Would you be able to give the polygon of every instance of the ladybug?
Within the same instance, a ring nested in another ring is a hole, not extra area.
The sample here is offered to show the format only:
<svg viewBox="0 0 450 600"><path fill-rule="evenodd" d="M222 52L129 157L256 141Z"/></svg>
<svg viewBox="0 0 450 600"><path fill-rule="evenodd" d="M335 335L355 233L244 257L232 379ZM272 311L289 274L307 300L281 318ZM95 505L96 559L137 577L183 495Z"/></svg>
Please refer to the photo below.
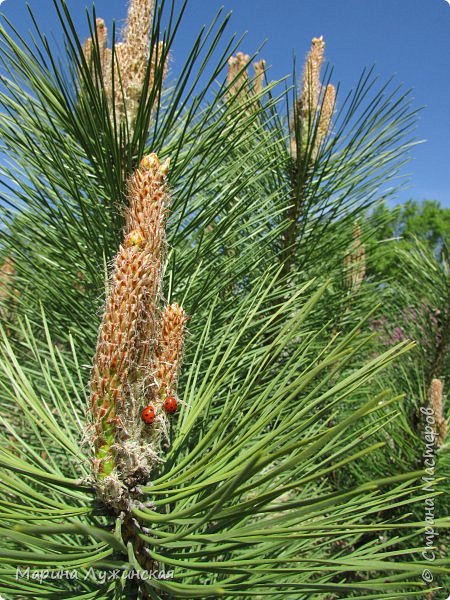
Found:
<svg viewBox="0 0 450 600"><path fill-rule="evenodd" d="M151 424L154 420L156 415L155 414L155 409L151 404L143 409L142 414L141 412L141 417L144 423L149 424Z"/></svg>
<svg viewBox="0 0 450 600"><path fill-rule="evenodd" d="M167 413L172 414L176 412L178 406L176 398L173 396L167 396L165 399L164 403L164 407Z"/></svg>

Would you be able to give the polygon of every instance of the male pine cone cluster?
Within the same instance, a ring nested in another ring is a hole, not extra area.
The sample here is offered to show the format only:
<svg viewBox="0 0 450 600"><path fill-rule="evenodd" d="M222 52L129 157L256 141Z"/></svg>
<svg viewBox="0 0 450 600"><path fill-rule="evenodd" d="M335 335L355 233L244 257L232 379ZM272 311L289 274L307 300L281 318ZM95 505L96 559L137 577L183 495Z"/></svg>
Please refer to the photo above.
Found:
<svg viewBox="0 0 450 600"><path fill-rule="evenodd" d="M111 118L116 118L119 123L126 123L129 131L133 131L147 75L147 68L149 70L147 95L151 93L153 85L160 69L160 74L163 80L167 69L167 61L164 57L164 47L162 41L152 47L150 41L150 32L154 9L154 0L131 0L123 33L123 41L115 43L113 51L107 47L107 32L104 21L100 17L96 21L96 29L95 33L98 43L98 50L102 81L111 112ZM92 38L88 38L83 47L84 56L89 67L93 72L94 57L93 52L94 46Z"/></svg>
<svg viewBox="0 0 450 600"><path fill-rule="evenodd" d="M231 56L228 60L227 82L228 86L228 95L230 99L237 97L244 102L248 102L251 97L262 95L265 69L265 61L261 60L253 63L254 76L251 81L248 69L250 56L241 52L237 52L236 56Z"/></svg>
<svg viewBox="0 0 450 600"><path fill-rule="evenodd" d="M320 74L324 60L325 42L322 37L312 39L311 47L306 59L303 71L300 93L292 116L291 123L292 134L291 139L291 155L294 159L302 153L308 153L313 161L315 160L323 141L328 134L331 126L336 99L336 89L331 83L323 87L320 80Z"/></svg>
<svg viewBox="0 0 450 600"><path fill-rule="evenodd" d="M144 158L130 179L128 187L129 207L126 216L124 240L114 260L109 291L99 333L90 384L90 420L89 437L94 453L93 461L97 487L104 500L113 506L125 498L128 490L147 480L153 467L162 460L162 446L168 439L170 418L164 404L168 397L176 402L176 391L181 359L185 326L187 318L183 309L175 303L160 309L162 275L165 255L165 228L169 199L166 180L168 161L161 163L155 153ZM143 420L143 411L151 407L155 416L150 423Z"/></svg>

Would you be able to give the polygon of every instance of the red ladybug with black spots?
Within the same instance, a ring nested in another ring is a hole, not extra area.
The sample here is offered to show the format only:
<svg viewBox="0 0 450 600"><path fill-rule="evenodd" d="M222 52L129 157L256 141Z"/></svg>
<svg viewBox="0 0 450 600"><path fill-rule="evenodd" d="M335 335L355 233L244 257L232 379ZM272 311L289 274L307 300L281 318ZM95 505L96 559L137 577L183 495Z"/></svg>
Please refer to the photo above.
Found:
<svg viewBox="0 0 450 600"><path fill-rule="evenodd" d="M150 405L146 407L142 411L141 415L142 421L147 424L151 424L154 420L156 416L156 412L154 406Z"/></svg>
<svg viewBox="0 0 450 600"><path fill-rule="evenodd" d="M167 413L172 414L176 412L178 407L177 399L173 396L167 396L164 401L164 407Z"/></svg>

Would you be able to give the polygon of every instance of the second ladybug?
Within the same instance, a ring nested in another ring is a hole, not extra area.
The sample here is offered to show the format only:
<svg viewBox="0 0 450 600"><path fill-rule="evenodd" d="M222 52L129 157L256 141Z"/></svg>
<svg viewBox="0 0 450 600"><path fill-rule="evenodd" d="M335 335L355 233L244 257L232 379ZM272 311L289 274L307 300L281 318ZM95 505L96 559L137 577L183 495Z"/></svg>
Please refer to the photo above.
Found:
<svg viewBox="0 0 450 600"><path fill-rule="evenodd" d="M173 396L167 396L165 399L164 403L164 407L167 413L171 414L175 413L178 407L177 401L175 397Z"/></svg>

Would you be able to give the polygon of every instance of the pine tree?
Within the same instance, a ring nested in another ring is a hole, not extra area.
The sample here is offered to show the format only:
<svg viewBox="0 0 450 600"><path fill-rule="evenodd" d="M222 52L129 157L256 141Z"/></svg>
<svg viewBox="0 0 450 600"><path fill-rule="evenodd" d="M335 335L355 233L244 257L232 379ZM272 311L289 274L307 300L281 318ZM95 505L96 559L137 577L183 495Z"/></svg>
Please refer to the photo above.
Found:
<svg viewBox="0 0 450 600"><path fill-rule="evenodd" d="M431 565L419 554L424 521L414 513L422 499L422 466L410 470L398 462L392 473L359 477L384 443L379 436L390 427L402 437L400 385L382 380L412 354L409 340L388 346L375 339L370 328L377 285L365 281L364 239L358 220L373 203L393 192L388 186L408 156L415 116L408 94L388 84L379 86L371 70L363 73L353 91L342 97L324 65L325 40L314 37L300 80L288 90L270 79L264 60L244 54L233 39L226 41L227 17L218 16L210 28L201 31L175 82L171 80L169 56L186 4L131 0L125 28L120 36L92 11L89 40L79 38L64 0L54 0L65 40L66 56L59 57L36 25L35 41L28 43L8 23L0 27L2 77L0 139L8 161L1 165L2 179L0 392L2 496L0 594L7 598L318 598L411 598L430 593L421 575L425 568L442 577L449 574L448 560L440 557ZM449 526L447 518L436 518L434 528ZM434 382L433 411L441 410ZM439 413L440 436L445 430L443 414Z"/></svg>

